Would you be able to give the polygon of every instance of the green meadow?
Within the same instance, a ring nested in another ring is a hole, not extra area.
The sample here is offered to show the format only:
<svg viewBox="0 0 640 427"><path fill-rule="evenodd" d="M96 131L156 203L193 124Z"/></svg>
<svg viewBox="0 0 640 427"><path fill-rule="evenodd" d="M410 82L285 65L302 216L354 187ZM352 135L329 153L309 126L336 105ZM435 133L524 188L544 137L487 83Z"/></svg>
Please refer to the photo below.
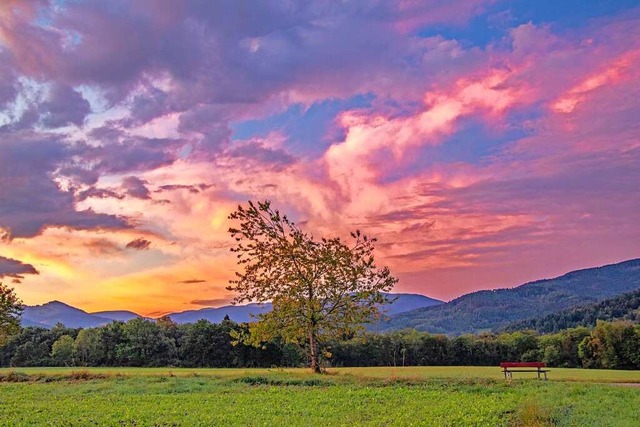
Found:
<svg viewBox="0 0 640 427"><path fill-rule="evenodd" d="M539 381L530 374L515 374L512 382L505 381L498 367L419 367L397 368L334 368L325 375L312 375L301 369L236 369L92 368L88 369L44 368L0 369L0 424L5 425L30 425L75 426L98 425L131 426L254 425L422 425L445 426L637 426L640 419L640 371L616 371L569 369L551 369L549 381Z"/></svg>

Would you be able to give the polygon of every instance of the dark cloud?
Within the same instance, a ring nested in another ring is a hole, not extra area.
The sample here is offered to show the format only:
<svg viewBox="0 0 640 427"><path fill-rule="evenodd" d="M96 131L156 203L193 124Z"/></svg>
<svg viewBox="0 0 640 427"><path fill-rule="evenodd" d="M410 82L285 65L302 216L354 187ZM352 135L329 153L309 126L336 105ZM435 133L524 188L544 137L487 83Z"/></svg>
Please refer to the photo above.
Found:
<svg viewBox="0 0 640 427"><path fill-rule="evenodd" d="M150 192L148 188L146 187L147 181L141 179L133 176L128 176L123 179L122 184L122 189L128 196L140 199L151 199Z"/></svg>
<svg viewBox="0 0 640 427"><path fill-rule="evenodd" d="M150 247L151 243L152 242L142 237L135 239L127 243L125 247L129 249L142 250L148 250Z"/></svg>
<svg viewBox="0 0 640 427"><path fill-rule="evenodd" d="M83 98L81 94L75 91L71 87L64 85L54 85L52 89L48 100L40 106L40 124L46 127L53 128L64 126L70 124L81 125L86 117L90 112L90 106L88 101Z"/></svg>
<svg viewBox="0 0 640 427"><path fill-rule="evenodd" d="M77 210L72 189L64 189L54 178L54 174L58 167L74 157L74 149L57 137L49 135L45 136L29 132L13 132L5 135L0 132L0 227L9 230L12 237L31 237L37 235L48 226L66 226L80 229L125 228L129 226L125 219L113 215L99 214L89 210Z"/></svg>
<svg viewBox="0 0 640 427"><path fill-rule="evenodd" d="M132 111L128 125L136 125L173 112L182 113L180 120L183 132L199 132L203 137L194 152L202 154L220 148L230 138L229 121L267 100L285 98L291 94L316 96L323 91L329 96L370 92L380 82L388 81L391 71L401 71L406 80L424 81L424 73L419 71L410 76L407 65L423 61L425 51L440 49L423 43L408 43L398 30L422 24L466 19L489 0L467 0L451 4L437 0L414 3L354 1L337 6L329 1L289 3L285 2L169 2L113 0L109 2L70 2L59 5L53 14L48 3L36 3L7 10L7 18L11 23L4 36L16 68L26 75L52 79L68 87L82 84L99 86L112 105L126 101ZM55 124L68 121L79 123L86 106L77 103L66 116L53 115ZM171 90L153 85L153 78L168 75L173 79ZM49 26L42 26L37 18L44 14L52 20Z"/></svg>
<svg viewBox="0 0 640 427"><path fill-rule="evenodd" d="M0 256L0 278L9 277L19 280L24 278L23 275L37 275L40 273L30 264L25 264L18 260L13 259Z"/></svg>

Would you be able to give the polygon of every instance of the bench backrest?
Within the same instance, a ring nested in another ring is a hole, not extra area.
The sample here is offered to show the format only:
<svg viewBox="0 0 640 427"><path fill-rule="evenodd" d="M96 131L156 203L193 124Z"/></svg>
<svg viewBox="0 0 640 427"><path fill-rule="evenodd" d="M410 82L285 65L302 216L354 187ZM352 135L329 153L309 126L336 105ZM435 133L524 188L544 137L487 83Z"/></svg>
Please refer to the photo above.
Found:
<svg viewBox="0 0 640 427"><path fill-rule="evenodd" d="M500 365L501 368L542 368L546 367L546 363L542 362L501 362Z"/></svg>

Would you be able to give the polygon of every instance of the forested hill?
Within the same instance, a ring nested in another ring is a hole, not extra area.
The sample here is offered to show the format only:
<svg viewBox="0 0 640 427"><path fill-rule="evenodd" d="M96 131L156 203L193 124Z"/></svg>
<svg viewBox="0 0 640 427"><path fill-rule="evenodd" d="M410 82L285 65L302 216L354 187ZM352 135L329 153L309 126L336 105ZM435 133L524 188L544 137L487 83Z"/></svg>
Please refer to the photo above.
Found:
<svg viewBox="0 0 640 427"><path fill-rule="evenodd" d="M378 329L384 331L411 328L432 333L455 334L486 332L503 327L512 322L544 316L574 307L597 302L623 294L640 288L640 258L616 264L570 272L558 278L535 281L514 288L480 291L464 295L447 303L432 307L418 309L394 315L380 325Z"/></svg>
<svg viewBox="0 0 640 427"><path fill-rule="evenodd" d="M566 310L540 318L531 319L512 323L501 329L503 331L513 332L519 330L535 330L541 333L554 333L565 329L583 326L587 327L591 327L595 326L598 320L610 321L619 320L627 320L640 323L640 289L633 292L623 294L617 297L605 300L601 302Z"/></svg>

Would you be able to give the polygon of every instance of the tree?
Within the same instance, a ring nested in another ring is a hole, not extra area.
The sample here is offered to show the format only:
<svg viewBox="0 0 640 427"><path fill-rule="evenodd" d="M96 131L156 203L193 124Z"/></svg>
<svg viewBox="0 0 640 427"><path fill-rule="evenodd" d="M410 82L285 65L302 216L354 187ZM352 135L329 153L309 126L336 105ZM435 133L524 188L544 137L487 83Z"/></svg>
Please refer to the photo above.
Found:
<svg viewBox="0 0 640 427"><path fill-rule="evenodd" d="M122 353L132 366L161 366L171 360L173 356L177 354L175 343L173 340L163 335L161 328L154 322L139 317L130 320L124 325L123 330L126 343L122 348Z"/></svg>
<svg viewBox="0 0 640 427"><path fill-rule="evenodd" d="M231 281L227 289L238 294L234 302L272 302L272 311L258 316L258 322L252 324L249 334L239 338L256 346L279 336L286 342L298 344L306 343L312 372L321 372L319 361L323 343L329 340L351 335L361 330L362 324L374 320L378 315L378 305L387 302L382 292L390 290L397 281L387 267L377 268L373 255L375 240L357 231L351 234L353 241L349 247L339 237L316 240L271 206L269 201L254 203L250 201L248 208L240 206L230 215L228 219L240 221L240 228L229 228L230 235L236 240L236 246L231 249L237 256L239 268L243 271L236 272L237 279Z"/></svg>
<svg viewBox="0 0 640 427"><path fill-rule="evenodd" d="M98 328L89 328L80 330L74 342L73 349L74 360L81 366L95 366L99 365L103 356L100 346L100 332Z"/></svg>
<svg viewBox="0 0 640 427"><path fill-rule="evenodd" d="M55 365L58 366L68 366L73 365L73 360L74 340L71 336L67 335L63 335L55 341L52 346L51 356Z"/></svg>
<svg viewBox="0 0 640 427"><path fill-rule="evenodd" d="M17 296L12 288L7 287L0 282L0 345L5 344L9 337L19 332L20 330L20 315L23 310L21 301Z"/></svg>

